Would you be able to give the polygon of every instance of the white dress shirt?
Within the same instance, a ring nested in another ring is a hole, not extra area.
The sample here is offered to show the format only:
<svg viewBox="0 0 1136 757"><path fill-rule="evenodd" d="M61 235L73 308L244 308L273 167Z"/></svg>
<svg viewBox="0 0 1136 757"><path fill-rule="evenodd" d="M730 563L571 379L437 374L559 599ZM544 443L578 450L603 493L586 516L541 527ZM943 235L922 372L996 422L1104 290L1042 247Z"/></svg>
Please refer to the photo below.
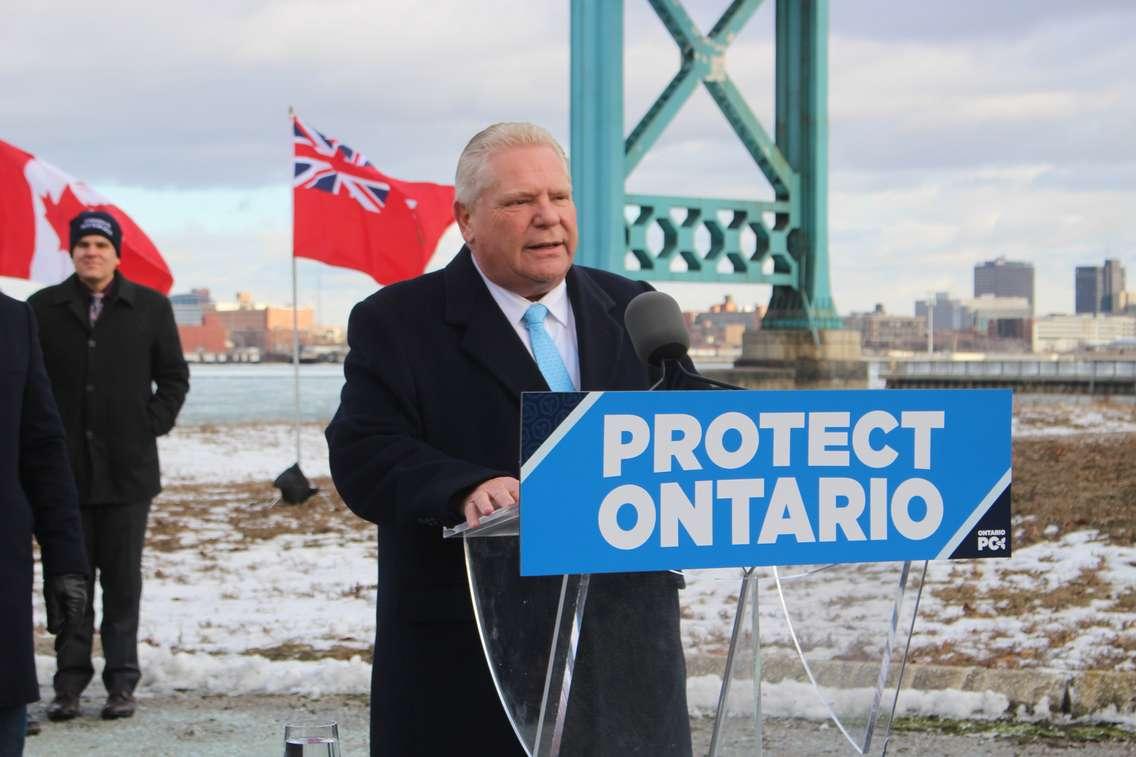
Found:
<svg viewBox="0 0 1136 757"><path fill-rule="evenodd" d="M579 354L575 321L565 281L561 282L537 301L549 309L543 325L560 354L574 386L580 390ZM475 256L470 255L475 267L501 311L512 326L531 356L532 348L529 332L523 321L524 314L534 302L502 287L489 279L479 267Z"/></svg>

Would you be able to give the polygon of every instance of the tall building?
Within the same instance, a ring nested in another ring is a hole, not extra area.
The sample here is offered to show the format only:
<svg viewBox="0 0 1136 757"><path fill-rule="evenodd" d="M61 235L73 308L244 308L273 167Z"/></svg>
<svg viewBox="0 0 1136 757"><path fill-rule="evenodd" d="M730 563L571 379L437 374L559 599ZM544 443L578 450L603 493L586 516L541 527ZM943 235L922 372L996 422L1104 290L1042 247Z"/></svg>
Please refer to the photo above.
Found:
<svg viewBox="0 0 1136 757"><path fill-rule="evenodd" d="M928 320L928 305L930 304L930 318L932 330L936 333L948 331L958 331L970 328L965 305L960 301L951 298L949 292L936 292L933 299L927 300L916 300L915 305L915 316Z"/></svg>
<svg viewBox="0 0 1136 757"><path fill-rule="evenodd" d="M1117 259L1106 259L1103 266L1078 266L1075 270L1075 313L1080 314L1119 314L1124 312L1126 305L1126 276L1124 266Z"/></svg>
<svg viewBox="0 0 1136 757"><path fill-rule="evenodd" d="M1077 266L1075 270L1075 314L1096 314L1101 312L1101 292L1103 288L1102 268L1093 266Z"/></svg>
<svg viewBox="0 0 1136 757"><path fill-rule="evenodd" d="M1103 285L1102 300L1102 312L1117 314L1122 313L1125 308L1126 282L1125 270L1118 259L1106 259L1102 268L1102 281Z"/></svg>
<svg viewBox="0 0 1136 757"><path fill-rule="evenodd" d="M976 265L974 269L974 297L979 298L989 294L999 298L1008 297L1026 297L1032 312L1035 303L1034 296L1034 269L1032 263L1017 261L1008 261L1003 256L999 258Z"/></svg>

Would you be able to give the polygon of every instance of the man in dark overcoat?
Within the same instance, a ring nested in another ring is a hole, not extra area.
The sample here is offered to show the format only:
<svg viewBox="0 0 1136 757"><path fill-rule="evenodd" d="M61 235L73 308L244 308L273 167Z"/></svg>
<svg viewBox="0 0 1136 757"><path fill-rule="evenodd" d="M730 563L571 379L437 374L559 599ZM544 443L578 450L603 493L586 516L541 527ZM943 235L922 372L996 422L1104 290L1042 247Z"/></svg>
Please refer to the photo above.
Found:
<svg viewBox="0 0 1136 757"><path fill-rule="evenodd" d="M102 678L109 695L101 713L105 720L131 716L135 709L133 692L140 678L137 639L142 582L141 558L151 500L161 491L156 438L171 431L188 389L188 374L169 300L158 292L128 280L118 270L122 231L112 215L99 211L83 211L70 222L70 248L75 274L59 284L41 290L28 299L38 318L47 371L63 421L80 502L81 516L91 573L91 591L83 624L56 637L57 670L54 680L55 697L48 709L49 720L67 720L80 714L79 697L94 674L91 657L94 628L93 582L97 572L102 594L101 640L105 661Z"/></svg>
<svg viewBox="0 0 1136 757"><path fill-rule="evenodd" d="M4 577L0 585L0 755L17 755L22 752L28 703L39 699L34 650L32 606L33 574L32 535L39 543L42 558L49 631L57 634L60 623L77 624L86 604L87 570L76 492L67 455L64 433L45 370L33 314L29 306L0 293L0 355L5 356L0 374L0 573Z"/></svg>
<svg viewBox="0 0 1136 757"><path fill-rule="evenodd" d="M572 265L578 233L565 152L545 130L530 124L497 124L476 135L463 152L457 167L455 215L467 244L444 270L386 287L355 307L350 317L342 404L327 430L332 474L339 492L353 512L379 525L377 625L372 678L371 747L372 755L524 754L494 688L476 628L460 541L442 539L442 527L480 518L519 501L519 402L521 391L617 389L646 389L649 372L637 359L622 320L628 301L650 287L613 274ZM669 574L593 576L581 637L562 754L683 755L691 751L679 627L677 581ZM548 647L552 619L541 612L494 620L522 646ZM558 588L559 582L515 577L502 595ZM634 700L637 713L632 719L623 705ZM555 610L555 593L542 606ZM620 627L604 626L617 613ZM533 674L543 684L543 669Z"/></svg>

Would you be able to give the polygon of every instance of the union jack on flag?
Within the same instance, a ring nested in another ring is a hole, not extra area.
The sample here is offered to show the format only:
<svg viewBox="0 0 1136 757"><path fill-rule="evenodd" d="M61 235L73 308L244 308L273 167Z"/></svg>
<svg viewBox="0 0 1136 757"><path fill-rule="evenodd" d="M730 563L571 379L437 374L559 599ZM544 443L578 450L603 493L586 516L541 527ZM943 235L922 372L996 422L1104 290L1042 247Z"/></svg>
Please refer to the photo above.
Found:
<svg viewBox="0 0 1136 757"><path fill-rule="evenodd" d="M387 284L421 275L446 229L453 221L454 188L448 185L400 180L382 173L358 151L307 126L293 112L293 255L369 273L379 284Z"/></svg>
<svg viewBox="0 0 1136 757"><path fill-rule="evenodd" d="M336 195L343 193L351 197L368 212L381 213L391 188L379 172L364 155L336 139L330 139L318 131L305 126L298 117L294 117L294 189L314 189Z"/></svg>

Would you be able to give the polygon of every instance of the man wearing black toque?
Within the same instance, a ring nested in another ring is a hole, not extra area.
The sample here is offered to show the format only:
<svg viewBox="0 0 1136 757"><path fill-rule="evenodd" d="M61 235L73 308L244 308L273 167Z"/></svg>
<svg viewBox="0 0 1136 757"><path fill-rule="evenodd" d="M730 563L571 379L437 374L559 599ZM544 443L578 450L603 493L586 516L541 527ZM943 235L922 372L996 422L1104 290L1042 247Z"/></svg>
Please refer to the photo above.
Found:
<svg viewBox="0 0 1136 757"><path fill-rule="evenodd" d="M75 274L57 285L43 289L28 299L38 318L46 366L63 421L76 482L91 577L84 621L56 637L57 671L54 678L55 697L48 709L49 720L68 720L80 714L79 697L94 674L91 657L94 628L94 578L97 572L102 592L101 641L105 659L103 680L109 695L101 713L104 720L132 716L135 709L133 692L140 678L137 637L141 591L141 558L150 503L160 489L156 437L171 431L188 389L188 374L169 301L159 293L126 279L118 270L122 231L112 215L99 211L83 211L70 222L70 248Z"/></svg>

